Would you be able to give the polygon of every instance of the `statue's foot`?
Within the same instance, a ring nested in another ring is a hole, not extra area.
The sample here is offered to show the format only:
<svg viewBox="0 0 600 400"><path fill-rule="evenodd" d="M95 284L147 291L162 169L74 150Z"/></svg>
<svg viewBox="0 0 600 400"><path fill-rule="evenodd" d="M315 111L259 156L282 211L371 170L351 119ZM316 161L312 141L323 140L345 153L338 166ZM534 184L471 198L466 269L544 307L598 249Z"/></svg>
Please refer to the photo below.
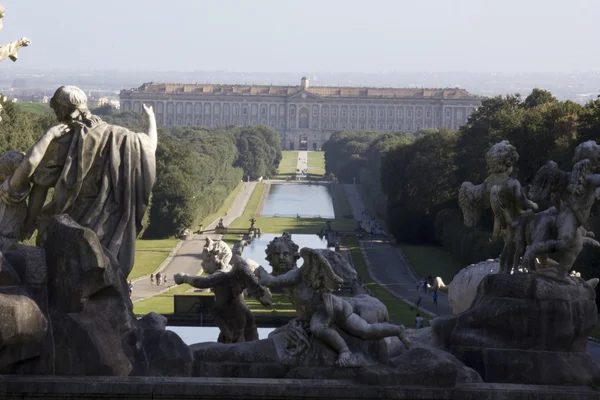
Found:
<svg viewBox="0 0 600 400"><path fill-rule="evenodd" d="M349 350L345 350L340 353L336 362L336 366L343 367L343 368L356 367L360 365L356 365L353 355Z"/></svg>

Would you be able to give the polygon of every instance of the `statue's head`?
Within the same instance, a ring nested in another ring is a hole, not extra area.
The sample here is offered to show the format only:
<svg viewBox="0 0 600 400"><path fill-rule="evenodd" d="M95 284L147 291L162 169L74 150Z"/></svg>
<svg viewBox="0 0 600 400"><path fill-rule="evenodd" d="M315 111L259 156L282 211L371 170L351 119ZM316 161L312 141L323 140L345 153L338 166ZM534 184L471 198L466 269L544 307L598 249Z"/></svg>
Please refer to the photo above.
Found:
<svg viewBox="0 0 600 400"><path fill-rule="evenodd" d="M24 158L24 154L16 151L9 151L0 156L0 183L4 182L7 178L11 176Z"/></svg>
<svg viewBox="0 0 600 400"><path fill-rule="evenodd" d="M519 156L514 146L510 145L508 141L504 140L492 146L486 154L486 163L488 174L497 174L504 173L508 175L511 173L514 166L518 160Z"/></svg>
<svg viewBox="0 0 600 400"><path fill-rule="evenodd" d="M5 14L5 7L2 5L0 5L0 18L4 18Z"/></svg>
<svg viewBox="0 0 600 400"><path fill-rule="evenodd" d="M299 247L291 239L291 234L285 233L280 237L274 238L267 246L265 251L267 255L266 259L272 267L273 275L280 275L285 273L296 267L296 261L300 258Z"/></svg>
<svg viewBox="0 0 600 400"><path fill-rule="evenodd" d="M205 242L204 249L208 250L206 251L211 251L214 247L214 241L208 237L206 237Z"/></svg>
<svg viewBox="0 0 600 400"><path fill-rule="evenodd" d="M579 161L587 159L591 161L591 164L594 169L600 168L600 146L593 140L589 140L578 145L575 150L573 160L573 164L577 164Z"/></svg>
<svg viewBox="0 0 600 400"><path fill-rule="evenodd" d="M79 88L75 86L62 86L56 90L50 101L50 106L55 113L60 123L68 123L79 118L81 116L89 113L86 94Z"/></svg>

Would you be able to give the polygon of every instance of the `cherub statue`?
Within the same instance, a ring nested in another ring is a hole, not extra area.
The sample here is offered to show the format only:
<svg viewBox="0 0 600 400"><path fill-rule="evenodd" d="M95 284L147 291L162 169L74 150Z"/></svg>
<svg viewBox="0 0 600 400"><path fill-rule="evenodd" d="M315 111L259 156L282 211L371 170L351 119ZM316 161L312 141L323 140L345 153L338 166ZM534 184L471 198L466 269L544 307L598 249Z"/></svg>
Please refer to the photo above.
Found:
<svg viewBox="0 0 600 400"><path fill-rule="evenodd" d="M518 180L510 178L501 183L492 187L490 193L490 202L494 215L494 224L492 240L497 240L502 233L504 240L504 245L503 250L500 256L500 273L508 273L518 269L521 253L518 252L515 237L518 229L522 230L525 224L522 219L532 214L534 210L538 209L537 204L527 199Z"/></svg>
<svg viewBox="0 0 600 400"><path fill-rule="evenodd" d="M229 272L219 268L220 260L216 260L217 255L209 251L205 248L203 255L203 269L211 275L207 277L193 276L185 274L174 274L174 280L176 284L186 283L197 288L211 288L215 295L215 305L212 311L216 323L220 330L218 342L223 343L234 343L258 340L258 333L253 314L245 303L243 293L247 291L248 295L256 298L265 306L270 306L272 301L270 290L259 285L256 277L253 273L253 269L257 266L253 261L244 259L236 255L232 258L233 267Z"/></svg>
<svg viewBox="0 0 600 400"><path fill-rule="evenodd" d="M13 62L17 61L18 57L18 52L22 47L26 47L31 44L31 40L26 37L20 39L0 46L0 62L10 58ZM0 30L3 26L1 19L4 18L5 12L4 6L0 5Z"/></svg>
<svg viewBox="0 0 600 400"><path fill-rule="evenodd" d="M250 228L251 230L255 228L256 218L252 217L249 220L251 224Z"/></svg>
<svg viewBox="0 0 600 400"><path fill-rule="evenodd" d="M19 237L21 227L27 217L27 206L26 201L30 188L29 179L36 169L51 141L69 132L64 126L57 126L48 130L35 145L30 148L25 155L19 152L10 151L0 156L0 200L0 252L6 252L16 243Z"/></svg>
<svg viewBox="0 0 600 400"><path fill-rule="evenodd" d="M551 193L552 200L556 205L530 219L525 228L524 237L517 237L516 241L524 241L528 244L523 257L523 264L530 269L534 268L535 257L546 257L550 254L554 254L551 265L557 267L560 276L567 276L584 244L600 247L600 243L593 239L594 235L589 226L588 221L591 209L598 197L600 185L600 174L593 174L594 165L590 159L583 159L575 164L572 172L567 174L559 169L555 163L550 162L539 171L530 190L534 193Z"/></svg>
<svg viewBox="0 0 600 400"><path fill-rule="evenodd" d="M509 144L508 141L501 141L490 148L486 155L486 162L487 170L489 175L482 184L475 185L470 182L463 182L459 190L459 203L464 219L464 224L470 228L477 225L481 216L482 212L490 206L490 194L492 187L508 180L519 157L515 147Z"/></svg>
<svg viewBox="0 0 600 400"><path fill-rule="evenodd" d="M459 191L459 204L463 213L465 225L471 227L477 224L483 210L491 205L494 215L494 226L492 240L497 240L502 233L504 237L504 247L500 257L500 272L509 273L518 266L520 257L514 239L517 230L524 225L518 223L524 214L538 209L537 204L528 200L518 180L510 177L514 166L519 157L515 147L511 145L506 141L501 141L490 148L486 155L486 162L489 175L481 185L474 185L469 182L464 182Z"/></svg>
<svg viewBox="0 0 600 400"><path fill-rule="evenodd" d="M313 336L327 344L338 353L337 365L343 367L359 366L361 362L356 360L345 341L334 328L334 326L353 336L366 340L376 340L388 337L398 337L408 349L411 345L406 336L404 327L381 321L388 321L387 310L377 316L368 314L380 309L377 305L373 307L361 307L361 303L370 301L370 296L344 298L331 293L342 285L356 279L356 273L339 254L329 250L318 250L303 248L298 254L298 247L287 233L275 239L267 246L267 259L273 269L272 276L261 267L257 268L255 272L259 277L259 283L264 286L283 288L295 306L298 321L294 324L309 324L309 329ZM301 255L304 260L303 266L299 269L295 263Z"/></svg>
<svg viewBox="0 0 600 400"><path fill-rule="evenodd" d="M230 262L232 258L233 253L230 247L224 242L220 240L214 241L207 236L205 245L203 249L203 254L210 254L210 258L203 257L204 259L203 265L209 262L213 262L216 263L215 269L216 268L225 272L229 271L231 269Z"/></svg>

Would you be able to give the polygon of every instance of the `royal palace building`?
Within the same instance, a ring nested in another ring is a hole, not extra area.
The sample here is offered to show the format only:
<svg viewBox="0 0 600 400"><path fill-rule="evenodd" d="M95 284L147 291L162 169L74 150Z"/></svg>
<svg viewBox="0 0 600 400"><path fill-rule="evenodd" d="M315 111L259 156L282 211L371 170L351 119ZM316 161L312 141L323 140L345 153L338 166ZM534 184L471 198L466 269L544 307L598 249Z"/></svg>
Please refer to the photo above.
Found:
<svg viewBox="0 0 600 400"><path fill-rule="evenodd" d="M318 150L333 132L344 130L370 130L415 132L421 129L457 128L466 123L468 117L481 103L482 97L473 95L462 89L389 88L310 86L308 79L302 78L300 86L195 84L165 84L147 83L136 89L122 90L120 94L121 109L141 112L143 103L154 106L158 124L169 126L190 126L215 127L232 125L243 126L265 125L279 131L282 149L301 149Z"/></svg>

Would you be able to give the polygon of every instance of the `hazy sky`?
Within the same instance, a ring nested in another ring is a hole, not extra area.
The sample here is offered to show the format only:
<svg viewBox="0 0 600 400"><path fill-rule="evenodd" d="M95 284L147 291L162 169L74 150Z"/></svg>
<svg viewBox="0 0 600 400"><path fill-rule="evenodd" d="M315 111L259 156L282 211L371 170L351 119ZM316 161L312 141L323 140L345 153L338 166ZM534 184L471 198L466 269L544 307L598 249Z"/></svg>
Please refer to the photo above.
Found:
<svg viewBox="0 0 600 400"><path fill-rule="evenodd" d="M258 72L301 72L458 71L543 72L594 71L600 69L600 53L597 43L600 0L245 0L0 0L7 9L0 42L7 42L26 35L33 41L32 47L21 50L19 62L12 67L35 68L136 70L167 71L220 70Z"/></svg>

